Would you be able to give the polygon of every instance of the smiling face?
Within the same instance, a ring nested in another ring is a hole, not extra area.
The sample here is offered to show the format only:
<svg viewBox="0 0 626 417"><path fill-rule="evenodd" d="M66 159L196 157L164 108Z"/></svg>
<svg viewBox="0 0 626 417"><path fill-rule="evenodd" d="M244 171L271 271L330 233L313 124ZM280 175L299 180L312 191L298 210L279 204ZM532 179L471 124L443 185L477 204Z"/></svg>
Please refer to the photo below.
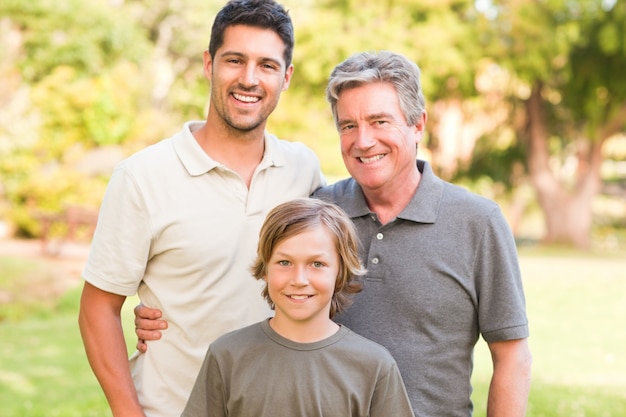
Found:
<svg viewBox="0 0 626 417"><path fill-rule="evenodd" d="M326 226L315 225L278 243L274 249L267 265L266 279L269 296L275 306L275 316L273 320L273 327L282 330L278 333L284 334L294 331L301 331L304 325L314 330L326 328L331 322L329 316L331 302L340 268L340 261L336 246L336 238Z"/></svg>
<svg viewBox="0 0 626 417"><path fill-rule="evenodd" d="M205 75L211 82L211 100L209 112L208 123L221 125L227 129L242 132L257 130L263 131L268 117L277 105L281 92L287 89L293 72L293 66L286 67L284 59L285 44L273 30L243 25L234 25L226 28L224 32L224 42L216 52L213 60L206 50L204 56L204 67Z"/></svg>
<svg viewBox="0 0 626 417"><path fill-rule="evenodd" d="M338 96L337 105L337 125L340 136L342 156L346 167L350 174L362 187L366 193L370 191L388 190L388 192L399 192L408 185L415 184L415 176L419 176L416 165L417 146L423 135L425 120L425 113L416 125L408 125L401 108L397 93L392 84L381 82L374 82L343 90Z"/></svg>

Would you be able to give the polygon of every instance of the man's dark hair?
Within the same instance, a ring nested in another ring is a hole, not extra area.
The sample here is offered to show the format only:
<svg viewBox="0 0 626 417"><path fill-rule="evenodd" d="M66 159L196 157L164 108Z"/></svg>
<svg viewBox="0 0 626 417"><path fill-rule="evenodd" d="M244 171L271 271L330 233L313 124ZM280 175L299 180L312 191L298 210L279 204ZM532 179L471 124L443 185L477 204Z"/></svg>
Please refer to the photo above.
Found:
<svg viewBox="0 0 626 417"><path fill-rule="evenodd" d="M294 31L292 22L287 10L282 6L273 0L230 0L218 13L212 27L210 44L208 50L212 59L214 59L216 51L223 45L225 29L230 26L237 25L247 25L265 29L269 29L275 32L285 44L285 49L283 55L287 68L291 65L294 43Z"/></svg>

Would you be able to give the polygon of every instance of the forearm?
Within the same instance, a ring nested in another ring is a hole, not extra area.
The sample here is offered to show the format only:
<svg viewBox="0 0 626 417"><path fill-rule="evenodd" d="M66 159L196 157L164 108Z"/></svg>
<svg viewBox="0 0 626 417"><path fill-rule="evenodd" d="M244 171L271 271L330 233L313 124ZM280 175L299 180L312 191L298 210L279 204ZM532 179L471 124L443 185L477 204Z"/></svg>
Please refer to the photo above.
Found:
<svg viewBox="0 0 626 417"><path fill-rule="evenodd" d="M518 345L511 354L503 357L494 357L494 369L489 391L487 410L487 417L525 417L530 387L532 358L525 339L518 344Z"/></svg>
<svg viewBox="0 0 626 417"><path fill-rule="evenodd" d="M111 294L94 296L94 287L87 288L87 284L82 296L79 318L79 325L89 363L104 392L114 417L146 417L139 403L137 393L131 377L127 350L121 323L120 312L125 297L115 296Z"/></svg>

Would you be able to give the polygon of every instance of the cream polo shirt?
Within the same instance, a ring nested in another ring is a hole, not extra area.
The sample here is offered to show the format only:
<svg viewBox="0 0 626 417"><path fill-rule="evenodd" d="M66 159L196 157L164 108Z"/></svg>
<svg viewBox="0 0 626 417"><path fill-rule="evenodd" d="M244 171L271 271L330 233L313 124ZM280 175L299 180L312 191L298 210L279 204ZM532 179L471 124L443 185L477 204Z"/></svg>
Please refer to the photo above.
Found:
<svg viewBox="0 0 626 417"><path fill-rule="evenodd" d="M147 148L122 161L113 172L101 206L99 220L83 275L85 280L105 291L126 296L137 294L145 305L159 308L170 325L161 340L150 343L146 354L135 353L131 358L131 369L140 400L148 417L180 416L210 343L224 333L259 321L273 314L261 295L262 283L254 280L249 270L255 256L259 230L268 211L278 204L297 197L307 197L324 183L317 156L303 144L284 141L266 133L265 154L255 172L249 190L239 175L210 158L201 148L191 133L204 122L187 122L179 133Z"/></svg>

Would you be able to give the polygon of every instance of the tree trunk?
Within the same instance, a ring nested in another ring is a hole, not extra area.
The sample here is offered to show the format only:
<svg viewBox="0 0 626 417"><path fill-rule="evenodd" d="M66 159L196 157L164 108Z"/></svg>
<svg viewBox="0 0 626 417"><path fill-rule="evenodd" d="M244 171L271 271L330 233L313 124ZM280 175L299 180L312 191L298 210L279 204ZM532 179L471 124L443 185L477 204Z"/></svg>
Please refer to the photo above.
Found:
<svg viewBox="0 0 626 417"><path fill-rule="evenodd" d="M571 245L583 249L589 249L591 245L591 234L593 218L592 205L592 200L600 188L600 167L602 160L601 150L603 140L591 143L587 141L583 142L577 156L578 169L573 187L568 187L557 178L550 167L550 156L548 146L549 135L544 114L543 101L541 95L542 83L536 82L532 89L531 95L526 104L529 143L528 156L528 167L531 181L536 192L539 203L544 215L546 229L544 238L544 242Z"/></svg>
<svg viewBox="0 0 626 417"><path fill-rule="evenodd" d="M432 130L431 144L430 148L433 152L432 158L433 166L441 177L448 180L452 178L459 169L467 168L471 162L476 143L482 136L490 133L507 120L510 110L498 96L495 100L488 101L485 108L481 111L464 109L462 100L457 98L436 101L433 105L432 112L429 116L429 124Z"/></svg>

